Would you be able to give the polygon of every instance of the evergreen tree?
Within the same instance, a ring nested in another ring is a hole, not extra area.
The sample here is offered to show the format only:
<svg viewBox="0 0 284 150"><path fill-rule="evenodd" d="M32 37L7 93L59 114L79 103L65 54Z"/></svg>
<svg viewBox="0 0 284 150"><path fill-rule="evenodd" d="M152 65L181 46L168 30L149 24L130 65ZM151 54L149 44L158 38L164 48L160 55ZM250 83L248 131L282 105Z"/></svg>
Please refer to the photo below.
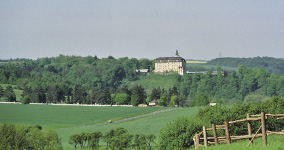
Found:
<svg viewBox="0 0 284 150"><path fill-rule="evenodd" d="M141 85L138 85L134 87L131 89L132 94L131 97L131 103L133 106L137 106L139 104L145 103L145 101L147 97L144 89Z"/></svg>
<svg viewBox="0 0 284 150"><path fill-rule="evenodd" d="M86 95L87 95L84 88L80 85L78 84L76 84L73 91L72 102L75 103L81 103L79 104L83 103L84 100L85 102Z"/></svg>
<svg viewBox="0 0 284 150"><path fill-rule="evenodd" d="M2 86L0 84L0 101L1 99L4 95L4 90Z"/></svg>
<svg viewBox="0 0 284 150"><path fill-rule="evenodd" d="M35 103L46 103L46 95L44 89L40 86L38 85L33 92L32 96L31 101Z"/></svg>
<svg viewBox="0 0 284 150"><path fill-rule="evenodd" d="M4 91L4 96L5 96L7 101L11 102L16 101L16 96L11 85L8 85L6 88L5 93Z"/></svg>

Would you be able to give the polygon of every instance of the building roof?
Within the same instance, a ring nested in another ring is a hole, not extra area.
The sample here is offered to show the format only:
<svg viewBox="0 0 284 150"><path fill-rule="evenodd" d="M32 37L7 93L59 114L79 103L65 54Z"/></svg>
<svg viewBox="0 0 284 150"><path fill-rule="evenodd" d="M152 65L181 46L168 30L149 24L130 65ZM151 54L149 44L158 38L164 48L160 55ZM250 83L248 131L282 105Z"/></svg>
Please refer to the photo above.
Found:
<svg viewBox="0 0 284 150"><path fill-rule="evenodd" d="M156 58L156 62L185 62L185 59L181 57L158 57L160 58Z"/></svg>
<svg viewBox="0 0 284 150"><path fill-rule="evenodd" d="M149 69L136 69L136 72L140 72L145 73L149 72Z"/></svg>

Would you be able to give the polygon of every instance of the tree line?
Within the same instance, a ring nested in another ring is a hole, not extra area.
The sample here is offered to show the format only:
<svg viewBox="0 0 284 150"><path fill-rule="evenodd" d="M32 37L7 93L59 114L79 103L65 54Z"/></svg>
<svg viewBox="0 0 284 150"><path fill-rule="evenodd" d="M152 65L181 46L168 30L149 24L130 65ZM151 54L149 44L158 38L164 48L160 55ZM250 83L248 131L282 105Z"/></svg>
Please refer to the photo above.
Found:
<svg viewBox="0 0 284 150"><path fill-rule="evenodd" d="M228 75L224 74L222 68L220 67L217 68L217 75L213 75L211 70L206 73L208 74L190 74L182 76L179 83L178 87L180 93L188 97L191 106L200 106L206 104L209 102L214 102L226 104L243 103L245 99L251 98L247 101L256 101L260 102L263 100L261 99L256 100L263 97L258 97L250 96L254 93L259 93L256 95L261 95L269 97L278 96L284 96L284 77L278 74L270 73L261 69L257 68L249 68L243 65L240 65L237 70L230 73Z"/></svg>
<svg viewBox="0 0 284 150"><path fill-rule="evenodd" d="M236 58L226 57L224 58L217 58L207 62L207 64L212 65L224 66L237 67L240 65L244 65L248 67L255 68L259 68L263 69L272 73L277 73L281 75L284 75L284 61L283 59L268 57L262 57L244 58Z"/></svg>
<svg viewBox="0 0 284 150"><path fill-rule="evenodd" d="M68 89L67 95L66 97L64 93L63 88L58 85L53 86L49 85L47 89L43 89L42 87L38 86L33 90L33 89L29 87L25 87L23 91L22 98L22 104L37 103L52 103L83 104L120 105L130 105L137 106L140 104L149 104L152 100L157 100L161 106L167 106L184 105L186 98L184 95L179 95L178 90L177 92L177 87L169 88L168 90L162 89L159 87L153 89L151 93L147 97L147 94L142 86L138 85L131 88L124 86L117 89L107 89L109 88L100 89L95 87L89 90L80 85L76 84L73 88ZM7 86L8 87L12 86Z"/></svg>
<svg viewBox="0 0 284 150"><path fill-rule="evenodd" d="M116 88L120 86L123 79L124 80L133 81L137 79L140 73L136 73L136 69L149 69L149 71L154 70L154 60L144 59L129 58L125 57L117 59L111 56L101 59L96 56L78 57L80 56L67 56L61 55L57 57L47 58L42 58L35 60L31 60L15 62L0 63L0 83L7 84L17 85L18 89L24 89L25 85L34 88L39 85L45 89L50 84L54 85L58 83L64 84L65 87L70 87L79 84L85 87L89 88L96 87L100 89L107 88Z"/></svg>
<svg viewBox="0 0 284 150"><path fill-rule="evenodd" d="M83 132L80 134L74 134L69 137L69 144L73 145L75 149L76 149L79 145L81 149L88 148L96 149L100 147L99 143L101 139L107 144L107 149L109 148L113 150L116 149L124 149L131 148L139 150L141 149L145 150L147 149L148 150L153 149L151 145L154 141L156 137L152 134L147 135L141 134L137 134L133 135L129 133L128 133L127 129L119 127L119 128L108 130L104 135L100 132L99 131L89 132Z"/></svg>
<svg viewBox="0 0 284 150"><path fill-rule="evenodd" d="M137 106L138 104L142 104L146 103L146 95L145 91L143 87L138 85L130 89L126 86L121 87L117 89L111 89L107 88L101 89L95 87L91 89L87 89L81 85L77 84L73 88L69 88L64 90L64 88L59 85L49 85L47 89L43 89L42 87L38 86L34 89L27 87L24 88L22 96L22 103L26 104L31 103L52 103L83 104L97 104L106 105L104 104L112 105L116 104L123 105L132 105ZM67 95L64 95L66 91Z"/></svg>

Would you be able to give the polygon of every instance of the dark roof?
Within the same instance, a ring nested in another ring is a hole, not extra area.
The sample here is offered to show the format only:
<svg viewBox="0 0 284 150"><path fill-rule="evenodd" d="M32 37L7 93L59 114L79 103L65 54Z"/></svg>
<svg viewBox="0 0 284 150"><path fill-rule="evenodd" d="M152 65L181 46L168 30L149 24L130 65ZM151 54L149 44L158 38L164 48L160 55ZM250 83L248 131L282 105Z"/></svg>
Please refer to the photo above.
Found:
<svg viewBox="0 0 284 150"><path fill-rule="evenodd" d="M158 57L160 58L156 58L156 62L180 62L185 61L185 59L181 57Z"/></svg>

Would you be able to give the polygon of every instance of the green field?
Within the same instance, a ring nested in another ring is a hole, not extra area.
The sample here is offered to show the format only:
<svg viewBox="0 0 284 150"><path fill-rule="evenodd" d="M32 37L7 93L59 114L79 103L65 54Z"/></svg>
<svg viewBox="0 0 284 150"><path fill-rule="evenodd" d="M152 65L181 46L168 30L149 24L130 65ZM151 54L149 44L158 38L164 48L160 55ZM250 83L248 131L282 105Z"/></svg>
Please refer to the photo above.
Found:
<svg viewBox="0 0 284 150"><path fill-rule="evenodd" d="M150 116L133 120L125 122L113 124L107 124L109 125L91 127L83 128L70 128L58 129L56 130L57 132L60 136L62 140L62 143L63 147L67 148L71 148L72 146L67 143L68 141L69 136L76 133L80 133L83 131L87 132L94 131L100 131L104 133L105 132L111 129L122 127L126 128L131 134L138 134L142 133L145 134L149 134L153 133L157 137L157 141L160 131L161 128L165 127L166 123L170 121L174 120L179 116L191 116L196 114L198 110L198 108L194 107L196 108L186 108L163 113ZM101 145L104 145L106 143L101 142Z"/></svg>
<svg viewBox="0 0 284 150"><path fill-rule="evenodd" d="M12 85L13 89L14 92L16 96L16 100L19 101L20 101L21 97L21 95L23 92L23 90L14 89L17 87L14 85ZM6 87L10 84L0 84L0 86L2 86L5 91ZM4 98L1 98L0 101L4 101Z"/></svg>
<svg viewBox="0 0 284 150"><path fill-rule="evenodd" d="M124 122L118 123L109 124L100 126L84 127L86 125L91 125L105 123L109 120L113 120L113 121L149 113L170 108L165 107L99 107L77 106L62 106L42 105L38 105L4 104L0 104L0 124L4 123L29 126L32 125L40 125L44 128L52 128L56 130L62 140L62 144L66 150L66 148L72 148L72 146L68 144L69 136L76 133L80 133L84 131L100 131L104 133L109 130L119 127L123 127L127 129L131 134L140 133L148 134L153 133L158 137L161 128L165 126L167 122L171 121L177 118L177 116L185 115L190 116L196 114L199 108L188 108L180 109L169 112L162 113L153 115Z"/></svg>
<svg viewBox="0 0 284 150"><path fill-rule="evenodd" d="M31 105L11 104L0 104L0 123L18 124L27 125L40 125L44 127L55 128L59 128L76 127L80 126L98 124L107 122L109 120L117 120L144 114L150 113L155 111L167 109L163 107L149 107L145 108L139 107L102 107L80 106L65 106L43 105L35 105L29 104Z"/></svg>

